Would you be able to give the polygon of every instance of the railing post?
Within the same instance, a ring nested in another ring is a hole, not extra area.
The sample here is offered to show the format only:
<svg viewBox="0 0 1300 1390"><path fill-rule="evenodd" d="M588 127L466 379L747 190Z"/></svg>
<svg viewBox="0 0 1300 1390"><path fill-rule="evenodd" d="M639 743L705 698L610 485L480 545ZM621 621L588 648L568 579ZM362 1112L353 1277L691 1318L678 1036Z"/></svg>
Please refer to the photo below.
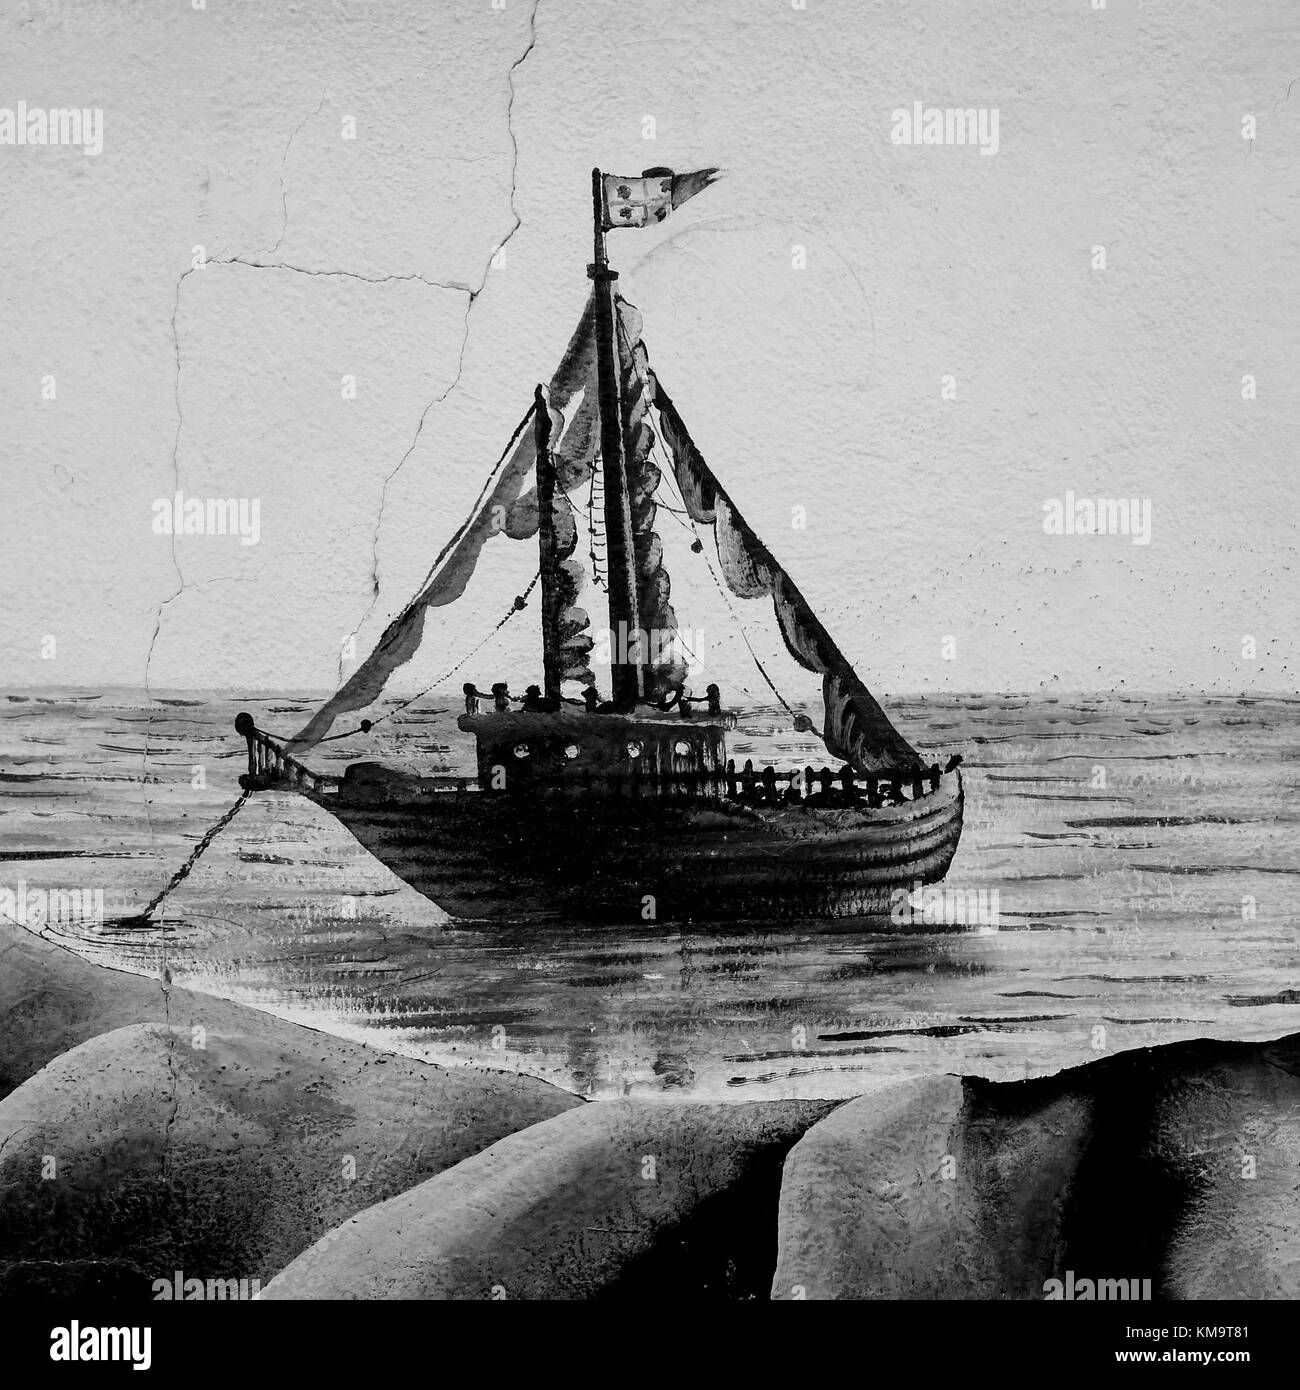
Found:
<svg viewBox="0 0 1300 1390"><path fill-rule="evenodd" d="M256 731L256 725L250 713L240 712L237 716L235 722L235 731L246 739L248 754L248 775L251 777L256 775L254 752L254 735Z"/></svg>

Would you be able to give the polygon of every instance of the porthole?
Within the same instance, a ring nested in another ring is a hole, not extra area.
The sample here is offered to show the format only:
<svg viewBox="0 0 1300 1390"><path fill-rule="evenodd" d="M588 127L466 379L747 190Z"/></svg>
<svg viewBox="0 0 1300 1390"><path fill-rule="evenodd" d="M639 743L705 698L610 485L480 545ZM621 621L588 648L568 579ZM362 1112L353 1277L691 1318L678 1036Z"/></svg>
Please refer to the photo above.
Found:
<svg viewBox="0 0 1300 1390"><path fill-rule="evenodd" d="M687 742L683 740L677 740L674 746L674 751L677 756L682 757L686 757L690 756L692 749L691 745Z"/></svg>
<svg viewBox="0 0 1300 1390"><path fill-rule="evenodd" d="M530 752L529 744L520 742L513 747L513 753L516 758L525 759L529 757Z"/></svg>
<svg viewBox="0 0 1300 1390"><path fill-rule="evenodd" d="M564 754L567 759L575 759L579 756L580 750L579 746L574 743L568 743L564 749Z"/></svg>
<svg viewBox="0 0 1300 1390"><path fill-rule="evenodd" d="M626 746L627 750L628 756L633 759L640 757L643 750L642 745L639 741L633 740L629 740Z"/></svg>

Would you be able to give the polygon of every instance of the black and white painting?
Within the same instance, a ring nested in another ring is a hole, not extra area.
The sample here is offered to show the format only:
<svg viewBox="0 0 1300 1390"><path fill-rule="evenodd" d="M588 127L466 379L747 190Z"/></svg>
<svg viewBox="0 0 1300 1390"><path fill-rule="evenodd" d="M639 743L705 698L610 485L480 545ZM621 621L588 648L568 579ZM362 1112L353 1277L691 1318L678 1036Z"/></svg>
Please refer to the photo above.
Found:
<svg viewBox="0 0 1300 1390"><path fill-rule="evenodd" d="M0 614L0 1297L111 1305L133 1326L167 1303L351 1300L995 1301L1151 1304L1300 1297L1300 945L1296 541L1299 18L1286 0L1066 0L1048 6L786 0L631 6L608 0L329 0L319 5L22 1L0 19L5 566ZM148 1359L91 1322L51 1333L54 1360ZM1243 1348L1222 1335L1154 1343L1188 1361Z"/></svg>

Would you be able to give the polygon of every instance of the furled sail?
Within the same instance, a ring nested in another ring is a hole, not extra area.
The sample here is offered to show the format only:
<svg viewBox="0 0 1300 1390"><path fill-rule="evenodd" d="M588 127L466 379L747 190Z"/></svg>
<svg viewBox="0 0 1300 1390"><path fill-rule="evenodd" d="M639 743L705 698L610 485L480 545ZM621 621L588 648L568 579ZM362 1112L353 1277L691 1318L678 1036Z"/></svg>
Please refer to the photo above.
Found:
<svg viewBox="0 0 1300 1390"><path fill-rule="evenodd" d="M585 576L583 564L573 557L579 535L572 511L558 491L554 503L554 519L555 551L558 562L557 587L560 605L553 639L560 658L560 679L577 681L586 687L595 685L595 677L588 663L593 646L588 612L576 604Z"/></svg>
<svg viewBox="0 0 1300 1390"><path fill-rule="evenodd" d="M578 530L571 504L561 486L556 451L550 447L550 440L562 440L565 420L553 404L547 404L547 425L539 431L538 482L534 490L539 510L549 502L549 524L541 533L542 622L545 663L548 673L552 671L559 681L577 681L586 686L594 686L595 678L587 661L594 644L589 632L589 614L576 604L584 582L583 564L573 558L578 539Z"/></svg>
<svg viewBox="0 0 1300 1390"><path fill-rule="evenodd" d="M650 371L651 390L663 437L672 457L676 480L690 517L697 523L713 526L722 575L732 592L745 599L771 594L781 635L792 656L802 667L822 675L825 716L822 737L830 753L866 775L920 766L920 756L893 726L884 711L853 670L795 585L743 518L696 448L670 398Z"/></svg>
<svg viewBox="0 0 1300 1390"><path fill-rule="evenodd" d="M538 515L536 488L523 489L535 465L534 443L526 427L533 414L531 408L483 488L472 512L437 557L420 591L388 626L367 658L290 742L290 749L300 755L325 737L340 714L366 708L378 698L391 674L413 656L420 644L427 609L451 603L462 595L487 541L500 531L517 540L537 535ZM586 404L595 400L594 305L590 298L550 383L547 392L552 408L560 412L580 391L585 394L556 449L557 493L574 485L579 473L585 476L593 435ZM570 597L566 603L570 624L579 621Z"/></svg>
<svg viewBox="0 0 1300 1390"><path fill-rule="evenodd" d="M648 636L649 646L645 668L646 699L654 703L684 683L688 668L677 639L678 625L670 599L671 581L664 563L662 541L654 529L657 507L654 499L661 480L661 471L651 456L656 437L650 422L650 374L646 351L641 341L642 321L639 311L621 297L617 304L619 327L620 390L626 446L626 463L633 529L640 625Z"/></svg>

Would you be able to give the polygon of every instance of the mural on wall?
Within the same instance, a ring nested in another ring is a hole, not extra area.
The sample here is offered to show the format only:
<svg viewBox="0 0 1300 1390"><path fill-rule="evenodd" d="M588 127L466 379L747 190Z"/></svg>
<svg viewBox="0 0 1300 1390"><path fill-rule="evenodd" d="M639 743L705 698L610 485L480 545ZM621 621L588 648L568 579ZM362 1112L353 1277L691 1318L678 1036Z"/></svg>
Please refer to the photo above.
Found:
<svg viewBox="0 0 1300 1390"><path fill-rule="evenodd" d="M853 7L763 18L754 63L816 112L870 80L873 141L830 120L817 157L739 119L757 97L707 70L639 82L636 139L599 136L626 73L608 59L573 130L560 97L592 34L674 43L667 18L596 7L590 22L483 4L511 33L474 31L466 72L386 97L464 134L432 154L384 134L360 157L356 111L394 57L379 18L346 61L314 50L247 230L150 230L146 244L194 246L168 273L162 322L103 366L142 393L87 409L84 365L48 374L48 418L19 413L18 533L93 520L110 494L140 525L119 554L73 557L63 575L16 563L1 737L0 1296L161 1301L582 1298L1150 1301L1300 1297L1300 1035L1293 641L1294 477L1278 464L1296 400L1256 423L1257 374L1207 357L1203 331L1226 301L1197 302L1186 338L1159 328L1174 309L1112 228L1115 167L1082 115L1002 100L940 108L894 90L909 63L934 74L936 41ZM142 109L0 112L0 145L25 146L21 192L49 218L63 196L206 206L210 187L240 180L209 151L185 196L114 152ZM1200 97L1195 152L1227 221L1240 179L1261 225L1224 338L1244 343L1290 250L1298 208L1271 159L1206 133ZM472 107L488 72L504 84L509 216L500 231L403 161L480 162ZM147 370L168 370L174 417L136 460L95 455L91 441L146 418ZM101 72L82 22L21 39L34 71ZM256 107L279 111L246 32L213 15ZM1011 83L1017 59L976 31L955 76ZM122 21L159 71L196 39L139 15ZM1231 434L1248 522L1202 498ZM298 253L351 218L365 271ZM121 326L135 300L106 274L98 318ZM1184 351L1175 401L1145 330ZM813 32L826 72L775 62ZM1251 353L1283 355L1287 324L1269 316ZM1160 243L1168 197L1124 231ZM270 52L285 52L304 20L275 16ZM1083 169L1062 174L1053 141L1076 140ZM1029 232L1004 207L1055 208ZM37 321L36 288L14 285L14 305ZM1266 3L1246 50L1265 64ZM1036 42L1054 51L1060 19L1037 19ZM438 219L438 246L420 251L421 213ZM389 248L367 219L390 198ZM91 174L32 160L78 153ZM1105 71L1117 103L1139 77ZM673 164L633 158L652 141ZM1256 571L1240 574L1244 524Z"/></svg>

